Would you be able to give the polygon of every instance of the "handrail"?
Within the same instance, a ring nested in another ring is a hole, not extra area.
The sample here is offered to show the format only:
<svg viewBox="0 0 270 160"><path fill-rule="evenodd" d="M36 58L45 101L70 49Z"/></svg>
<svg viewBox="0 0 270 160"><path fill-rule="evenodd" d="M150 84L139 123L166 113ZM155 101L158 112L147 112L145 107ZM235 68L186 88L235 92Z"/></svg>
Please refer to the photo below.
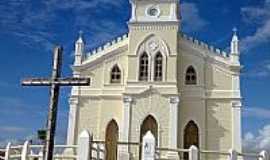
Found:
<svg viewBox="0 0 270 160"><path fill-rule="evenodd" d="M17 146L12 146L9 148L14 149L19 149L23 148L23 145L19 145Z"/></svg>
<svg viewBox="0 0 270 160"><path fill-rule="evenodd" d="M12 154L11 153L10 158L21 158L21 154Z"/></svg>
<svg viewBox="0 0 270 160"><path fill-rule="evenodd" d="M56 158L65 159L77 159L77 156L75 155L55 155L52 157ZM44 156L40 155L30 155L27 157L32 158L41 158Z"/></svg>
<svg viewBox="0 0 270 160"><path fill-rule="evenodd" d="M228 156L229 154L230 156L229 152L221 151L207 150L199 150L200 153L205 154L215 154Z"/></svg>
<svg viewBox="0 0 270 160"><path fill-rule="evenodd" d="M56 145L53 147L58 148L77 148L77 145ZM30 148L43 148L43 145L30 145Z"/></svg>
<svg viewBox="0 0 270 160"><path fill-rule="evenodd" d="M124 142L118 141L117 144L120 145L141 145L141 143L139 142ZM104 144L107 142L99 140L95 140L93 141L92 142L92 143L97 144Z"/></svg>
<svg viewBox="0 0 270 160"><path fill-rule="evenodd" d="M257 158L261 157L261 155L254 153L238 153L239 156L248 157L257 157Z"/></svg>
<svg viewBox="0 0 270 160"><path fill-rule="evenodd" d="M177 149L167 148L157 147L156 150L162 151L166 151L179 152L189 152L189 149Z"/></svg>

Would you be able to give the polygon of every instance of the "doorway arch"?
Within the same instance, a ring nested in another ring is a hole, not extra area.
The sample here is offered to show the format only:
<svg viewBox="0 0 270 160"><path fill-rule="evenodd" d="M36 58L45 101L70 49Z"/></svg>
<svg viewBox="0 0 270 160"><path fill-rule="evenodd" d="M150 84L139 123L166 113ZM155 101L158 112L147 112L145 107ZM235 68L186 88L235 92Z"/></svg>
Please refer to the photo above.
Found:
<svg viewBox="0 0 270 160"><path fill-rule="evenodd" d="M108 160L117 160L117 151L118 153L117 146L119 132L119 128L116 121L115 120L111 120L108 124L106 129L106 133L105 144L106 154L105 159Z"/></svg>
<svg viewBox="0 0 270 160"><path fill-rule="evenodd" d="M184 148L187 149L188 149L193 145L199 148L199 129L197 125L194 121L190 121L186 126L184 130ZM184 160L188 160L189 156L188 158L188 153L184 153Z"/></svg>
<svg viewBox="0 0 270 160"><path fill-rule="evenodd" d="M150 132L154 135L156 142L157 145L158 143L158 124L156 120L152 115L148 115L143 121L140 128L140 142L141 144L143 140L143 136L149 131L152 131ZM141 160L141 158L142 150L140 146L140 149L139 154Z"/></svg>

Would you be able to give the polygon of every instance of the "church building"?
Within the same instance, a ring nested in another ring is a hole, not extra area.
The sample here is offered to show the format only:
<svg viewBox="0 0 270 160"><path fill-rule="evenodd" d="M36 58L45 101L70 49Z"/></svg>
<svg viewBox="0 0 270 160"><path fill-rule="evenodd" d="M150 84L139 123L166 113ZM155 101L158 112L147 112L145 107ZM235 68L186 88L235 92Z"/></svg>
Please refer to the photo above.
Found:
<svg viewBox="0 0 270 160"><path fill-rule="evenodd" d="M231 148L241 153L241 112L240 73L241 66L239 60L240 55L238 38L236 32L232 36L230 54L186 35L181 31L180 4L179 0L130 0L131 8L131 16L128 24L129 32L115 39L90 52L84 51L85 43L81 35L75 43L75 61L73 67L73 77L91 77L91 85L80 87L76 86L72 88L70 100L70 109L67 144L77 144L79 134L84 130L91 131L94 141L104 141L104 149L106 153L104 159L109 160L140 160L141 148L135 145L117 145L117 142L125 142L142 143L142 137L150 130L156 139L157 147L174 149L179 148L189 148L192 144L203 150L227 151ZM187 158L187 155L169 151L160 153L160 159L178 160ZM200 159L213 159L205 155ZM226 159L226 157L219 157L214 159Z"/></svg>

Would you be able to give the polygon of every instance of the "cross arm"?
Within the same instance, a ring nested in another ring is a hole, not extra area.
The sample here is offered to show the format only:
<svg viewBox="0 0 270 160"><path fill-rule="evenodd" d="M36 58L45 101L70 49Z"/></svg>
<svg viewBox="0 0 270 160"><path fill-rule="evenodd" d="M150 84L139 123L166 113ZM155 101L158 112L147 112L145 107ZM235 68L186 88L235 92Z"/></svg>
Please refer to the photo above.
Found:
<svg viewBox="0 0 270 160"><path fill-rule="evenodd" d="M33 78L31 79L26 79L21 82L22 86L49 86L53 85L64 86L85 86L90 85L90 78L60 78L56 79L40 78Z"/></svg>

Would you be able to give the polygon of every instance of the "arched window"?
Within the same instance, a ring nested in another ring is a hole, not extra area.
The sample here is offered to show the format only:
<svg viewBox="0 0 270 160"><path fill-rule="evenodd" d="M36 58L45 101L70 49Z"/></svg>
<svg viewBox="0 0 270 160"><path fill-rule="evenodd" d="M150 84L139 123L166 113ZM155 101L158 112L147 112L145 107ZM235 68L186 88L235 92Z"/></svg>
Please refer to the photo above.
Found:
<svg viewBox="0 0 270 160"><path fill-rule="evenodd" d="M198 127L194 121L190 121L186 126L184 132L184 148L187 149L188 149L193 145L199 148L199 131ZM188 153L184 153L184 160L188 160Z"/></svg>
<svg viewBox="0 0 270 160"><path fill-rule="evenodd" d="M141 55L140 59L139 74L139 80L142 81L147 81L148 79L148 67L149 63L148 56L146 52L145 52Z"/></svg>
<svg viewBox="0 0 270 160"><path fill-rule="evenodd" d="M111 83L120 83L121 81L121 71L117 65L116 65L112 68L111 73Z"/></svg>
<svg viewBox="0 0 270 160"><path fill-rule="evenodd" d="M106 158L104 159L109 160L117 160L117 145L118 141L119 129L117 124L115 120L111 120L113 121L110 121L106 129L106 137L105 142L106 156L105 154Z"/></svg>
<svg viewBox="0 0 270 160"><path fill-rule="evenodd" d="M158 52L155 57L154 73L155 74L154 76L154 80L157 81L162 81L162 75L163 77L162 69L163 67L162 66L163 62L163 58L161 53L159 52Z"/></svg>
<svg viewBox="0 0 270 160"><path fill-rule="evenodd" d="M188 85L196 85L197 83L197 77L195 69L191 66L189 66L186 72L185 79L185 84Z"/></svg>

